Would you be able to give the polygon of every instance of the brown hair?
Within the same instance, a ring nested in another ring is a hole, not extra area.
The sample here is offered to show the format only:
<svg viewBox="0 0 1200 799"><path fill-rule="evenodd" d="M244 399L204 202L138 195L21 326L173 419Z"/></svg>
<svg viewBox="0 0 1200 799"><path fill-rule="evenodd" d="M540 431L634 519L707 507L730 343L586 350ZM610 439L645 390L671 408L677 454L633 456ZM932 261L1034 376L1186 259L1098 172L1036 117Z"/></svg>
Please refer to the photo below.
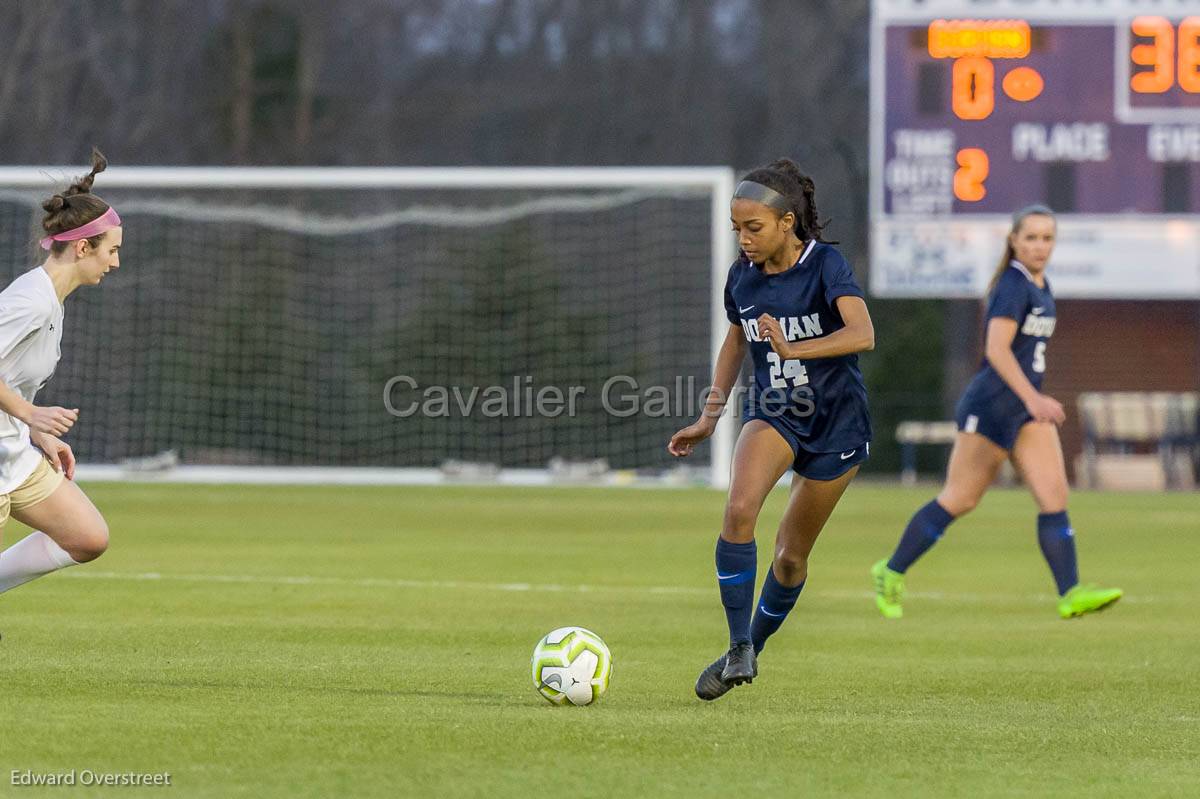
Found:
<svg viewBox="0 0 1200 799"><path fill-rule="evenodd" d="M1005 238L1005 250L989 283L986 294L990 296L995 289L1006 268L1015 257L1015 253L1011 239L1012 235L1018 233L1025 219L1031 216L1046 216L1052 219L1056 219L1054 212L1048 206L1040 204L1033 204L1020 209L1012 214L1012 225L1009 233Z"/></svg>
<svg viewBox="0 0 1200 799"><path fill-rule="evenodd" d="M41 223L47 236L53 236L84 225L102 216L110 208L109 204L91 192L95 177L107 168L107 160L97 148L92 149L92 169L89 174L76 180L63 192L55 194L41 204L46 213ZM53 241L50 250L53 255L60 255L73 242ZM91 247L97 247L104 233L87 239Z"/></svg>
<svg viewBox="0 0 1200 799"><path fill-rule="evenodd" d="M802 241L813 240L833 244L839 243L835 241L826 242L821 236L823 229L829 220L819 221L815 198L815 185L809 176L801 172L799 166L788 158L777 160L766 166L754 170L745 175L743 179L764 185L778 192L788 199L791 211L796 217L795 235Z"/></svg>

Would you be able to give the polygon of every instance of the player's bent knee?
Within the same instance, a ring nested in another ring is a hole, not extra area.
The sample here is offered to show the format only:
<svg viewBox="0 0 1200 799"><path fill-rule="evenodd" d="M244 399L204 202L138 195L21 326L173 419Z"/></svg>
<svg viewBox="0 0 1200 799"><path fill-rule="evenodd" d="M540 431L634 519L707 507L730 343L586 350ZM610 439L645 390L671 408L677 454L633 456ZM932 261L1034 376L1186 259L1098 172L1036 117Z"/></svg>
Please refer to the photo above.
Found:
<svg viewBox="0 0 1200 799"><path fill-rule="evenodd" d="M1045 514L1054 513L1058 513L1066 510L1068 505L1068 492L1064 490L1060 492L1055 492L1038 498L1039 512Z"/></svg>
<svg viewBox="0 0 1200 799"><path fill-rule="evenodd" d="M725 532L730 534L747 535L752 535L761 506L757 503L739 498L730 498L726 506L725 519Z"/></svg>
<svg viewBox="0 0 1200 799"><path fill-rule="evenodd" d="M76 563L84 563L97 559L107 550L109 541L109 531L106 523L101 519L97 524L93 525L64 548Z"/></svg>
<svg viewBox="0 0 1200 799"><path fill-rule="evenodd" d="M803 578L807 575L807 557L797 552L785 548L776 553L774 568L778 575L784 583L790 585Z"/></svg>
<svg viewBox="0 0 1200 799"><path fill-rule="evenodd" d="M949 495L943 494L937 498L938 503L950 514L956 518L969 513L977 507L980 498L970 496L953 494Z"/></svg>

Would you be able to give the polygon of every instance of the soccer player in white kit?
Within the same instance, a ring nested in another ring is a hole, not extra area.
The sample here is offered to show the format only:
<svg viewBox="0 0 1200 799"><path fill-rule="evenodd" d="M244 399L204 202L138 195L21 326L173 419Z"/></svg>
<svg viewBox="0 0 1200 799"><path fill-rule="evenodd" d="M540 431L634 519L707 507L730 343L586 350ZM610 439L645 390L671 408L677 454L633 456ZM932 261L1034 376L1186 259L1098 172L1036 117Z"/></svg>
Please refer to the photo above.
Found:
<svg viewBox="0 0 1200 799"><path fill-rule="evenodd" d="M71 447L60 439L78 419L78 409L35 406L35 394L50 380L59 359L64 314L63 301L79 286L99 284L108 270L118 268L122 234L120 218L108 204L90 192L95 177L107 164L101 153L93 151L93 171L44 203L42 248L50 252L45 262L14 280L0 295L0 531L10 515L36 531L0 552L0 593L62 568L93 560L107 550L109 529L101 514L74 481L75 459Z"/></svg>

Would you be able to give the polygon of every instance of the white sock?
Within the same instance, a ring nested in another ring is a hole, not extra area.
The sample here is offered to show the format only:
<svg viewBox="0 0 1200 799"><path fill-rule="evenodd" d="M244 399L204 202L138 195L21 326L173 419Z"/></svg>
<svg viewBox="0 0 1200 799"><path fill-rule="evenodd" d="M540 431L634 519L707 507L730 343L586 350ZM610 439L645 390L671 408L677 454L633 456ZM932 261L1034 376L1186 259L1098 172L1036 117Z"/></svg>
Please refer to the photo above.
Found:
<svg viewBox="0 0 1200 799"><path fill-rule="evenodd" d="M0 553L0 594L44 575L69 566L77 565L70 555L48 536L37 530Z"/></svg>

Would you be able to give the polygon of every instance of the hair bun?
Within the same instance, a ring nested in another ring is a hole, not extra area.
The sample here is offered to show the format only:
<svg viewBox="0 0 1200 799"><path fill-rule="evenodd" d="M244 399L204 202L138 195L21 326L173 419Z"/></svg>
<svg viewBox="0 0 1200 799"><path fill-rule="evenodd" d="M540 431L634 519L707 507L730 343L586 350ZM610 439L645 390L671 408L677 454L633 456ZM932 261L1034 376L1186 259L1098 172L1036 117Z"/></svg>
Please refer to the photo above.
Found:
<svg viewBox="0 0 1200 799"><path fill-rule="evenodd" d="M62 211L67 205L66 197L61 194L55 194L47 200L43 202L42 207L48 213L53 214Z"/></svg>
<svg viewBox="0 0 1200 799"><path fill-rule="evenodd" d="M803 175L797 163L787 158L780 158L770 164L769 168L786 173L794 177L801 178Z"/></svg>
<svg viewBox="0 0 1200 799"><path fill-rule="evenodd" d="M64 193L67 196L90 193L96 176L107 168L108 163L106 157L97 148L93 147L92 154L92 169L89 174L76 180Z"/></svg>

